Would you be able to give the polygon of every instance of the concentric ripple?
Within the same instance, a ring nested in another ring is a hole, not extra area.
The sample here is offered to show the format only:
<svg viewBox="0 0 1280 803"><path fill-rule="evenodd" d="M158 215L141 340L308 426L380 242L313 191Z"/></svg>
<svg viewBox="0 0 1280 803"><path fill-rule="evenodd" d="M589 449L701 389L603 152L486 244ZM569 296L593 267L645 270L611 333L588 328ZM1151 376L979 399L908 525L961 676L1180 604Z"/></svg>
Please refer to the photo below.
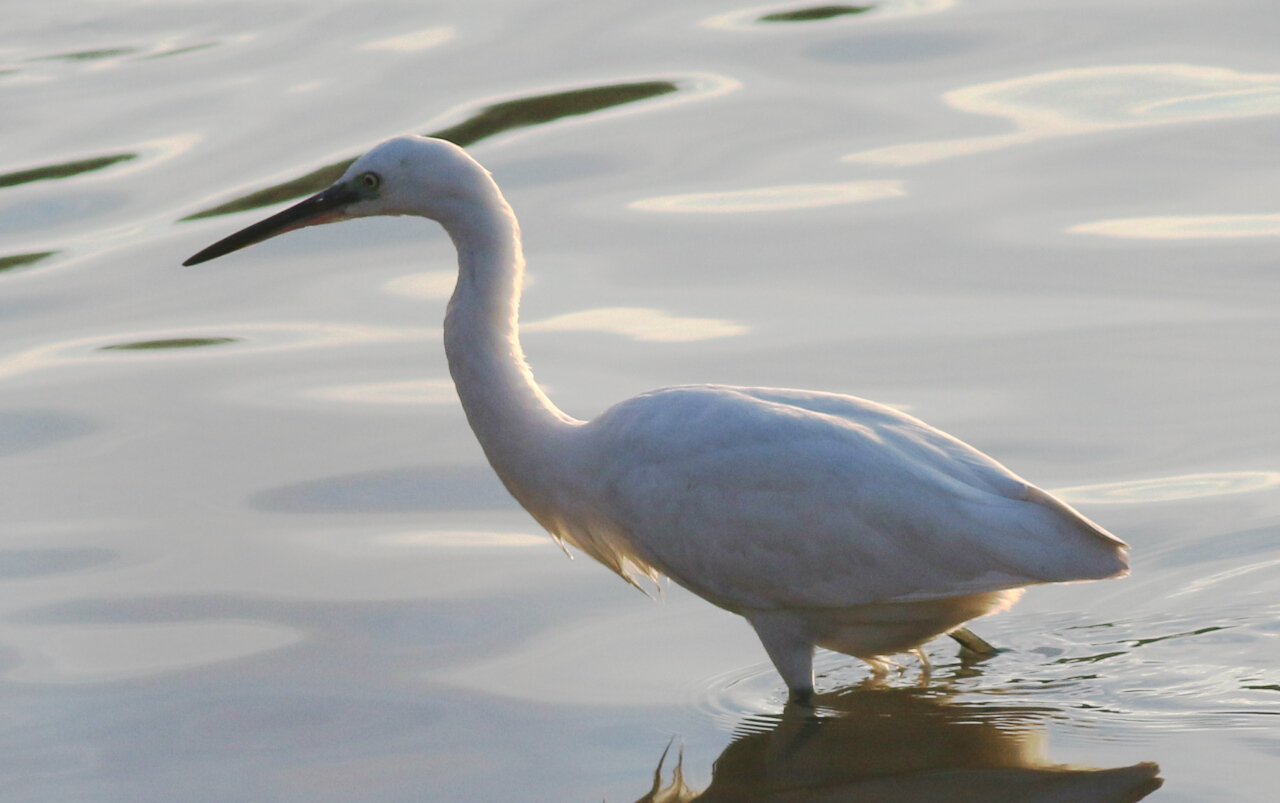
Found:
<svg viewBox="0 0 1280 803"><path fill-rule="evenodd" d="M912 655L895 656L900 668L881 681L873 679L867 666L857 659L820 650L815 660L818 713L824 711L823 697L859 689L913 689L975 707L1021 705L1043 712L1045 718L1073 728L1091 728L1105 720L1111 733L1128 733L1131 741L1153 727L1166 730L1259 726L1259 717L1280 715L1280 669L1247 663L1248 646L1269 635L1274 638L1277 611L1220 611L1217 625L1204 626L1204 613L1179 617L1158 616L1115 622L1092 622L1076 614L1005 616L983 622L984 634L1001 647L1001 653L985 662L962 662L953 644L945 637L926 646L933 670L926 674ZM767 728L786 708L787 690L769 663L756 662L708 677L688 687L685 705L729 731Z"/></svg>

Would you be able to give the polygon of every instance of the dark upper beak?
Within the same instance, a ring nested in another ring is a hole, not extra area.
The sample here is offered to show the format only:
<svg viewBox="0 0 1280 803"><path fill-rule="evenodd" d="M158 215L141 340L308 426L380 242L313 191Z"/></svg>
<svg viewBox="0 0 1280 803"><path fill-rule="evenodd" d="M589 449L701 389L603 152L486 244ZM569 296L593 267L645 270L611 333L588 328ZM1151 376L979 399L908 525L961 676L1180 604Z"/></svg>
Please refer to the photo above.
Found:
<svg viewBox="0 0 1280 803"><path fill-rule="evenodd" d="M252 225L225 238L202 250L182 263L185 267L202 263L295 229L328 222L342 217L342 210L348 204L359 199L359 194L346 183L338 183L315 195L266 219Z"/></svg>

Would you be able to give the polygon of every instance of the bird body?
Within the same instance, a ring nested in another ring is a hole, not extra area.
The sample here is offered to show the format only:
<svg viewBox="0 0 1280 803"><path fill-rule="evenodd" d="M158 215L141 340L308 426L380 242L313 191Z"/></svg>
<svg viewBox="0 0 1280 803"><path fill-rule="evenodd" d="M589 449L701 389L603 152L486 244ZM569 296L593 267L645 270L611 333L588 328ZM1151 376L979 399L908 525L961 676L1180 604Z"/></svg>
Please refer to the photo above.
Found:
<svg viewBox="0 0 1280 803"><path fill-rule="evenodd" d="M183 264L197 264L297 227L368 214L412 214L439 220L459 250L459 278L445 318L445 350L464 411L491 465L515 498L557 539L573 545L627 579L666 576L712 603L743 616L752 624L790 689L800 696L811 692L813 647L822 645L881 666L880 657L908 650L973 618L1010 605L1026 584L1108 578L1127 571L1123 542L972 447L906 414L866 400L832 393L707 385L664 388L621 402L587 423L557 410L535 382L520 349L517 318L524 263L516 218L489 174L460 148L447 142L412 136L389 140L356 161L333 187L204 250Z"/></svg>
<svg viewBox="0 0 1280 803"><path fill-rule="evenodd" d="M1041 503L1047 497L978 451L901 412L854 397L777 389L692 386L655 391L618 404L571 435L585 486L578 491L628 534L640 559L724 607L762 609L775 607L834 608L879 602L933 599L1117 572L1113 539L1083 520Z"/></svg>

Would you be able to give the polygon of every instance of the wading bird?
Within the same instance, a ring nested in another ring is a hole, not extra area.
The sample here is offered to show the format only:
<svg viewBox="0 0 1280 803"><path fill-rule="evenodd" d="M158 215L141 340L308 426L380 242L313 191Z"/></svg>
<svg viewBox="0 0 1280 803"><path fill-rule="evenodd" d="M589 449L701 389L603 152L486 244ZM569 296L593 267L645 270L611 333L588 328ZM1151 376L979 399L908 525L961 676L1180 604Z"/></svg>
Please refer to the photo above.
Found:
<svg viewBox="0 0 1280 803"><path fill-rule="evenodd" d="M517 317L524 265L517 219L490 174L459 147L441 140L406 135L388 140L357 160L333 186L200 252L183 263L192 266L300 227L371 215L416 215L440 222L458 249L459 276L444 319L444 346L465 414L492 467L515 499L553 536L580 549L629 581L666 576L712 603L747 618L794 697L805 698L813 692L812 662L815 645L857 657L883 675L886 656L910 650L946 632L968 647L990 647L960 626L971 618L1005 608L1030 584L1110 578L1127 572L1125 544L1051 495L1027 483L984 454L911 416L856 397L808 391L704 385L659 389L618 404L591 421L578 421L559 410L535 383L519 344Z"/></svg>

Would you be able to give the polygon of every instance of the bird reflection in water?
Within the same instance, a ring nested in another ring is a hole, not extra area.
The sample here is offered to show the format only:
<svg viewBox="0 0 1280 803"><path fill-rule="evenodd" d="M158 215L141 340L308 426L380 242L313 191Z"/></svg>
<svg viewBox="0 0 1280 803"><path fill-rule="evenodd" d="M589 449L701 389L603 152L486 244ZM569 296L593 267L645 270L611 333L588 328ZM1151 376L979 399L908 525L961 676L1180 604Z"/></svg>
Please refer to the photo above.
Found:
<svg viewBox="0 0 1280 803"><path fill-rule="evenodd" d="M710 787L698 794L685 785L680 758L669 783L662 783L664 753L656 772L652 790L636 803L675 803L727 801L786 801L790 803L815 803L819 801L988 803L1011 802L1134 803L1162 786L1158 765L1149 762L1109 769L1055 766L1043 757L1044 728L1039 721L1053 712L1049 709L1001 708L951 703L918 689L865 688L814 697L815 708L792 702L780 716L751 717L740 728L741 733L715 762Z"/></svg>

